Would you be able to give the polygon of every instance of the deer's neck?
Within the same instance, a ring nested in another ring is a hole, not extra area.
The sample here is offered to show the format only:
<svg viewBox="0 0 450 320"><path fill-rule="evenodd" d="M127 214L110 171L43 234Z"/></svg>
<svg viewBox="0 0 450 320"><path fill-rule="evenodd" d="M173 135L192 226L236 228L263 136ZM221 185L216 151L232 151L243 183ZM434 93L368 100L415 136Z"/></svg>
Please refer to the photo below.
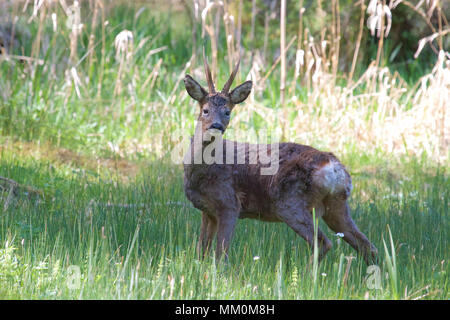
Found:
<svg viewBox="0 0 450 320"><path fill-rule="evenodd" d="M191 137L191 141L189 149L185 157L185 164L190 165L196 165L196 167L204 165L208 166L209 164L216 163L221 163L220 159L225 152L224 147L224 141L222 135L218 135L212 134L208 132L203 133L201 122L198 122L196 126L194 135Z"/></svg>

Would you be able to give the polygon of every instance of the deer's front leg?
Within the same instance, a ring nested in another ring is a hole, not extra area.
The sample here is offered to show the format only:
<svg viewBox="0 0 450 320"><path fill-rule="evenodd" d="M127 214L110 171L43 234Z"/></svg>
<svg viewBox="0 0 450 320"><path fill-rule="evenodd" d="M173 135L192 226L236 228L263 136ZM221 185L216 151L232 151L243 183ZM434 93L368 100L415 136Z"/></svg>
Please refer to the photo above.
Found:
<svg viewBox="0 0 450 320"><path fill-rule="evenodd" d="M200 236L197 248L200 256L203 257L208 253L212 245L213 238L217 231L217 221L216 217L210 215L205 212L202 212L202 222Z"/></svg>
<svg viewBox="0 0 450 320"><path fill-rule="evenodd" d="M224 254L226 260L228 257L228 250L230 242L239 214L237 211L231 210L225 210L220 212L218 216L218 232L217 239L216 258L219 259L223 256L221 255Z"/></svg>

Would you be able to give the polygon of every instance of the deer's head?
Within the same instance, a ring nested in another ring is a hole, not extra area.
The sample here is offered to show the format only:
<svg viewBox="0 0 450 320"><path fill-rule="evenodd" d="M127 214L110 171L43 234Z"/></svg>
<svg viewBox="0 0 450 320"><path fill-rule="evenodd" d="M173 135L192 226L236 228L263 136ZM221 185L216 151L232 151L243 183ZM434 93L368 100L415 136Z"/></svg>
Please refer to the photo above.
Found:
<svg viewBox="0 0 450 320"><path fill-rule="evenodd" d="M209 67L205 55L203 55L206 77L208 85L208 91L205 89L189 75L187 74L184 79L185 86L188 93L191 97L199 102L200 108L200 113L198 119L202 124L202 131L203 133L209 130L219 130L223 134L229 124L231 112L236 104L243 102L248 96L252 88L252 81L247 81L237 87L230 92L230 89L239 67L239 60L232 73L221 92L216 92Z"/></svg>

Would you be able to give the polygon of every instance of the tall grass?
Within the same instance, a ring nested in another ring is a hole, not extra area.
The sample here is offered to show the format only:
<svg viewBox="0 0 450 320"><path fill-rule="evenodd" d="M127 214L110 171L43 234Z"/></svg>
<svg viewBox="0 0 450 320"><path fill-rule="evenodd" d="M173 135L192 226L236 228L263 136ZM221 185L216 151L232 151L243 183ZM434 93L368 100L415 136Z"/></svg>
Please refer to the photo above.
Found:
<svg viewBox="0 0 450 320"><path fill-rule="evenodd" d="M99 1L1 1L0 41L0 176L18 181L17 187L0 185L0 298L141 299L217 298L232 299L388 298L448 298L448 201L449 197L448 164L448 104L450 64L446 41L448 24L440 1L433 1L433 8L404 5L431 24L432 35L420 44L437 50L433 69L413 85L388 68L386 50L390 38L374 38L379 57L362 70L362 41L368 16L363 0L358 35L348 74L342 64L347 40L343 38L341 1L332 1L331 9L324 1L313 1L322 20L319 30L314 31L311 24L312 8L299 1L295 21L286 16L286 41L280 41L276 6L261 20L257 13L264 7L261 1L173 1L147 4ZM236 80L253 79L254 89L248 102L235 110L227 137L247 141L256 140L262 129L283 134L283 139L308 144L337 153L352 173L355 189L351 203L353 216L359 226L381 251L380 289L369 289L367 271L360 258L351 257L355 252L330 232L333 248L320 265L315 262L312 274L308 268L311 251L286 225L244 221L238 224L227 264L217 264L212 256L200 262L195 251L200 221L197 211L187 202L182 189L182 169L169 161L172 148L182 139L191 136L197 110L183 88L182 79L186 71L201 81L204 77L199 51L204 45L211 60L218 87L226 80L230 67L241 56L241 70ZM282 82L285 90L284 106L279 96ZM390 7L394 22L396 7Z"/></svg>
<svg viewBox="0 0 450 320"><path fill-rule="evenodd" d="M127 182L103 168L99 174L74 170L70 167L3 150L1 154L0 174L46 191L40 200L28 198L23 192L11 200L0 221L0 298L65 299L290 299L413 299L417 298L448 299L448 221L449 183L445 173L437 168L424 175L419 163L409 163L403 168L404 175L392 177L393 172L388 171L370 174L371 163L361 164L361 173L354 172L355 191L350 202L353 216L359 226L380 250L380 288L369 287L367 270L361 258L347 262L355 252L320 222L319 226L332 239L333 247L320 264L315 263L312 271L309 257L313 254L306 243L284 224L269 224L251 220L239 220L230 250L229 262L216 264L212 255L200 261L195 251L201 217L185 198L182 188L181 169L159 163L150 164L135 178ZM4 207L6 196L0 196L0 208ZM388 239L387 246L383 247L384 239Z"/></svg>

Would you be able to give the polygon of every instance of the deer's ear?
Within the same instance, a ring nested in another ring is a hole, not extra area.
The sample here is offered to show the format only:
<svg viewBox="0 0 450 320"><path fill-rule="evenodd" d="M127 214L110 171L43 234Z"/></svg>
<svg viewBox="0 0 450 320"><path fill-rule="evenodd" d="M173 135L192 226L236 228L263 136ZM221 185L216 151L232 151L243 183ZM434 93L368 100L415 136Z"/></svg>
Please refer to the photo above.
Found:
<svg viewBox="0 0 450 320"><path fill-rule="evenodd" d="M233 104L237 104L242 102L247 98L251 91L252 87L252 81L246 81L231 91L230 96L231 101Z"/></svg>
<svg viewBox="0 0 450 320"><path fill-rule="evenodd" d="M208 92L197 82L189 75L185 75L184 81L185 87L189 95L194 99L200 102L201 101L208 95Z"/></svg>

